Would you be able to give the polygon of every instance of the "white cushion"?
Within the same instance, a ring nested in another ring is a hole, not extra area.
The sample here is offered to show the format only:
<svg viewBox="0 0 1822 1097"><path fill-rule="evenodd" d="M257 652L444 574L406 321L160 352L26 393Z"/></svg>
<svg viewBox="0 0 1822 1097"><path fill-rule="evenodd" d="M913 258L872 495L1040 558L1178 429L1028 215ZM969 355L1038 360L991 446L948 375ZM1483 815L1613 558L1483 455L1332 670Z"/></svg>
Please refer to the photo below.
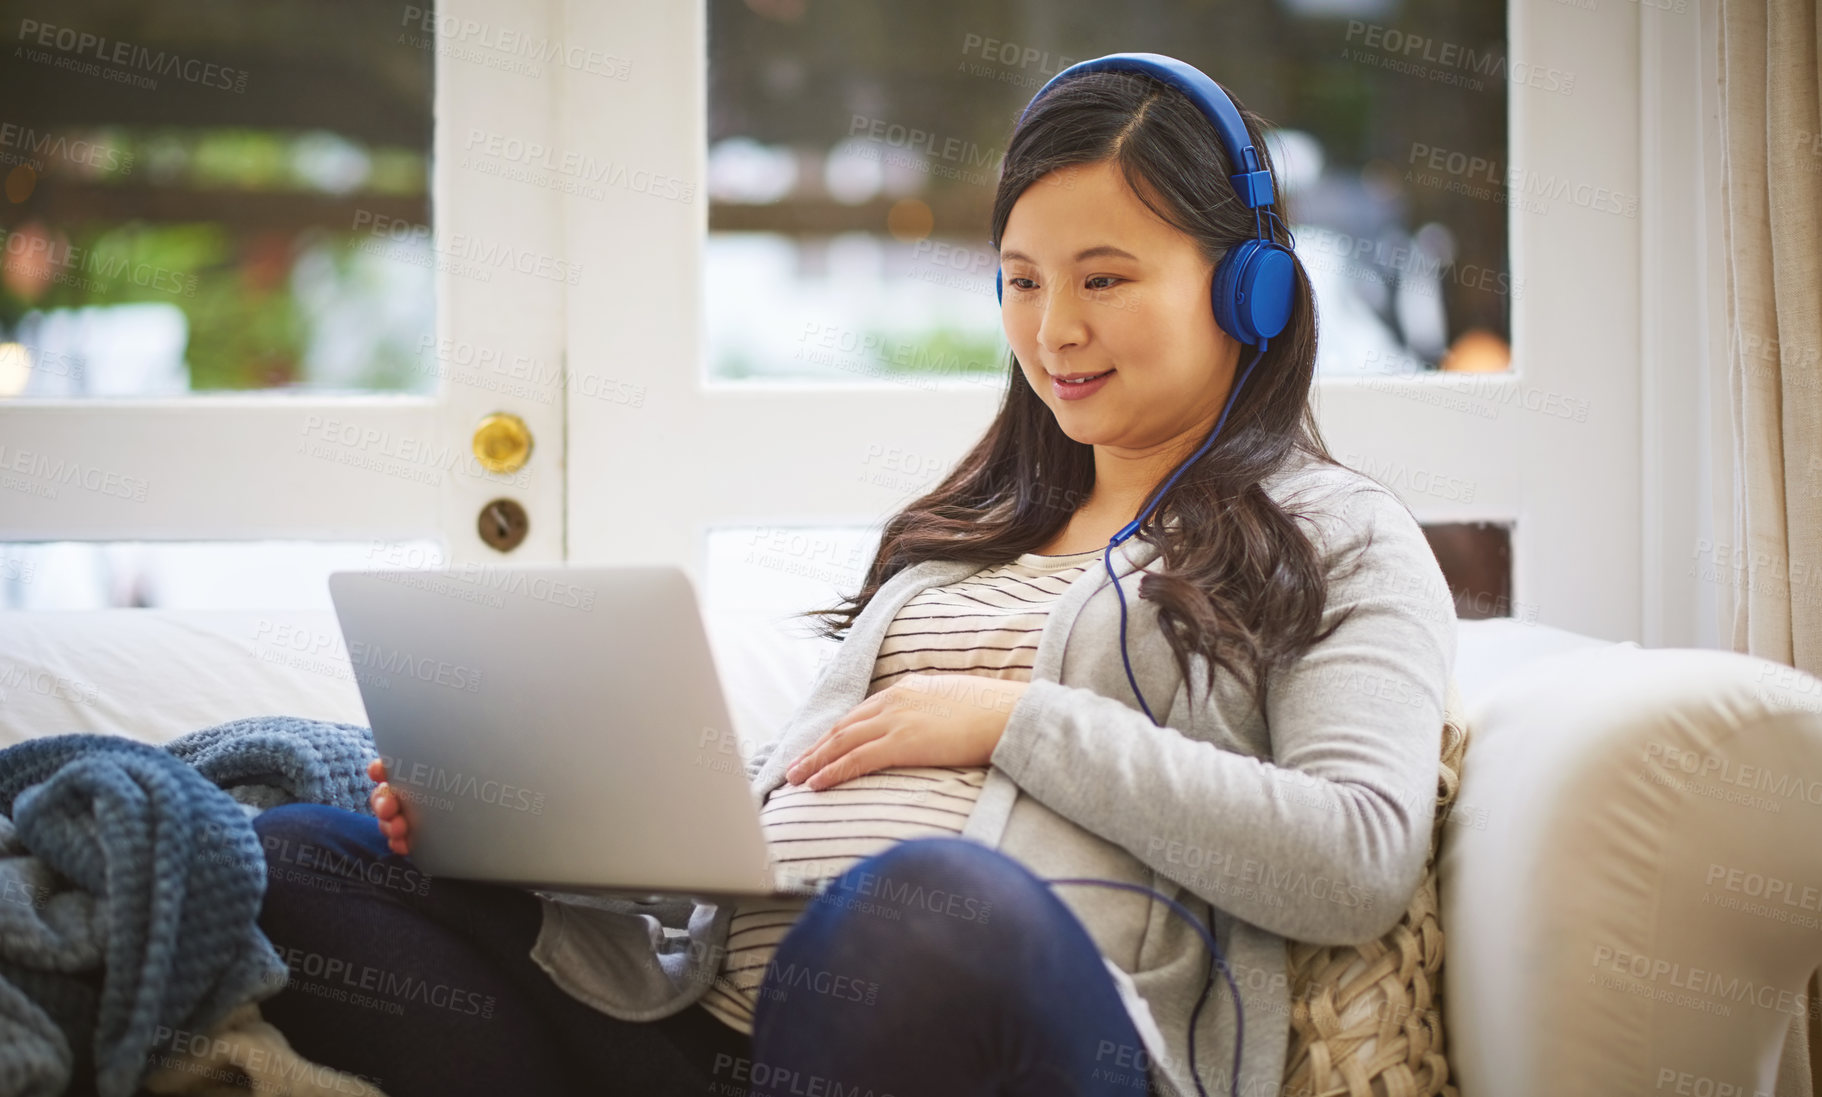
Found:
<svg viewBox="0 0 1822 1097"><path fill-rule="evenodd" d="M1609 646L1612 642L1545 625L1501 617L1481 619L1457 619L1458 648L1454 677L1464 704L1471 703L1488 692L1501 678L1534 660L1562 652ZM1628 646L1637 647L1633 641L1624 641Z"/></svg>
<svg viewBox="0 0 1822 1097"><path fill-rule="evenodd" d="M108 609L0 612L0 747L45 735L104 731L156 745L197 729L248 716L287 715L367 725L367 721L333 611L260 612ZM750 744L769 737L781 728L807 693L831 643L791 633L762 613L732 612L708 615L708 634L737 734Z"/></svg>
<svg viewBox="0 0 1822 1097"><path fill-rule="evenodd" d="M1553 1093L1772 1093L1785 1036L1801 1029L1807 977L1822 963L1822 714L1822 681L1766 660L1727 652L1611 644L1532 659L1465 703L1471 737L1459 797L1475 814L1444 830L1437 869L1447 945L1443 996L1451 1062L1466 1096L1499 1097Z"/></svg>
<svg viewBox="0 0 1822 1097"><path fill-rule="evenodd" d="M159 744L186 732L246 716L279 714L364 724L366 720L333 611L231 611L143 609L0 612L0 746L47 734L98 730ZM803 621L784 622L761 610L709 613L708 631L737 732L750 744L775 734L801 703L834 643L810 637ZM1455 681L1468 702L1523 663L1561 651L1604 646L1607 642L1554 628L1502 619L1461 621Z"/></svg>

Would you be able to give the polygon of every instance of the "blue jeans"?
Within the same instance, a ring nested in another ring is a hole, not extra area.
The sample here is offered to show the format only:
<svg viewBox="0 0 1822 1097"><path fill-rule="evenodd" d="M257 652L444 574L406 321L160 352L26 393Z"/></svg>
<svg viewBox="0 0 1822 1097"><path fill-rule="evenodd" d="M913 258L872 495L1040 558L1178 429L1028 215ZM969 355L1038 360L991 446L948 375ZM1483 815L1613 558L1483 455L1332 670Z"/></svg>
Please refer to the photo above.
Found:
<svg viewBox="0 0 1822 1097"><path fill-rule="evenodd" d="M1091 936L1050 888L1018 861L981 843L954 837L927 837L899 843L854 864L813 901L782 940L767 969L756 1004L751 1094L760 1097L822 1092L923 1097L927 1095L1047 1097L1081 1095L1132 1097L1153 1091L1146 1052Z"/></svg>
<svg viewBox="0 0 1822 1097"><path fill-rule="evenodd" d="M392 1097L489 1093L767 1096L872 1090L877 1095L1134 1094L1148 1092L1142 1047L1092 940L1067 908L1021 864L980 844L955 838L925 838L899 844L854 865L809 906L780 943L762 982L751 1039L696 1005L650 1023L620 1021L568 995L528 956L542 923L537 896L516 887L422 875L409 858L390 851L372 816L320 804L294 803L266 810L252 820L267 857L268 884L259 924L292 970L288 985L259 1006L303 1057L365 1078Z"/></svg>

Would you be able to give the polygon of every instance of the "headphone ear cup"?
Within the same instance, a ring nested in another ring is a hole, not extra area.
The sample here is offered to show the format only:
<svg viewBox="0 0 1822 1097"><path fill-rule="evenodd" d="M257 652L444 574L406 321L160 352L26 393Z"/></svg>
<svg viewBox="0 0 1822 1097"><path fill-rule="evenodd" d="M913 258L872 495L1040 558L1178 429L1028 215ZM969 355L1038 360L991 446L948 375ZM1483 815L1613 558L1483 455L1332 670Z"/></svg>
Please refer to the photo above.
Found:
<svg viewBox="0 0 1822 1097"><path fill-rule="evenodd" d="M1244 325L1257 335L1257 341L1273 339L1287 327L1295 299L1295 259L1290 250L1274 242L1261 242L1247 258L1247 269L1241 274L1236 298L1236 309Z"/></svg>
<svg viewBox="0 0 1822 1097"><path fill-rule="evenodd" d="M1250 239L1230 248L1216 268L1211 285L1211 304L1217 324L1230 336L1241 342L1250 344L1256 342L1243 327L1236 304L1236 284L1248 257L1261 241Z"/></svg>
<svg viewBox="0 0 1822 1097"><path fill-rule="evenodd" d="M996 269L995 288L997 302L1003 303L1002 282L1002 271Z"/></svg>
<svg viewBox="0 0 1822 1097"><path fill-rule="evenodd" d="M1253 346L1277 336L1287 324L1295 298L1295 261L1289 250L1274 242L1254 238L1243 242L1230 249L1215 272L1211 288L1212 305L1217 323L1231 336L1243 343Z"/></svg>

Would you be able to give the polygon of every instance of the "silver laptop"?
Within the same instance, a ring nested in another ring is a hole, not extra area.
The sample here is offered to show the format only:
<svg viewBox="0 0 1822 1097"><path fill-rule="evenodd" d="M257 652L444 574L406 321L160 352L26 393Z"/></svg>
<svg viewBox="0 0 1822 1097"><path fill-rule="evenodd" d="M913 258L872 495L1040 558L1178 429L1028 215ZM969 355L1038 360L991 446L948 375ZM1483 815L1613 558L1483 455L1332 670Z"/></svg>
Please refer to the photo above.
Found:
<svg viewBox="0 0 1822 1097"><path fill-rule="evenodd" d="M355 570L330 573L329 589L375 742L410 825L410 857L426 874L548 890L656 899L804 895L813 889L779 874L764 841L742 750L727 709L692 581L675 566L476 565L438 570Z"/></svg>

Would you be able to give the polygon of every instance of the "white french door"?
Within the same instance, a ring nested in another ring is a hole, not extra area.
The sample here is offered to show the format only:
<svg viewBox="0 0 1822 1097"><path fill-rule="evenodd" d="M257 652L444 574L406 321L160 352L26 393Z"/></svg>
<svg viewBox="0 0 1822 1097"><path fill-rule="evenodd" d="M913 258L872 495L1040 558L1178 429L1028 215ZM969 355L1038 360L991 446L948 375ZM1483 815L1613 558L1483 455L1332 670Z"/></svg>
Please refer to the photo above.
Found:
<svg viewBox="0 0 1822 1097"><path fill-rule="evenodd" d="M952 462L990 421L998 392L967 381L914 385L709 381L705 369L706 8L699 3L450 0L438 6L433 189L439 389L437 397L206 395L170 400L35 401L0 405L0 440L12 454L138 479L140 499L96 489L9 494L0 512L0 539L446 539L454 561L674 562L702 581L707 531L724 526L869 526L900 504L865 475L875 454L914 453ZM1684 81L1662 65L1695 49L1694 16L1640 4L1576 5L1510 0L1509 56L1519 65L1574 74L1568 94L1510 75L1510 166L1539 188L1540 207L1511 209L1514 368L1502 374L1323 379L1317 405L1332 447L1396 487L1445 476L1473 492L1405 491L1422 521L1512 521L1514 616L1608 638L1689 639L1707 589L1677 574L1694 532L1695 487L1674 472L1662 424L1691 417L1696 340L1665 340L1666 321L1686 321L1690 262L1642 230L1695 207L1687 188L1665 186L1690 155L1674 138L1689 120L1664 102ZM512 475L486 473L468 454L476 425L499 411L521 417L534 440L528 464ZM531 36L547 43L540 72L483 63L463 43L475 34ZM479 538L482 509L501 496L519 502L530 520L525 541L504 555ZM358 227L379 247L423 227L373 222ZM1580 197L1596 191L1633 198L1628 214Z"/></svg>

